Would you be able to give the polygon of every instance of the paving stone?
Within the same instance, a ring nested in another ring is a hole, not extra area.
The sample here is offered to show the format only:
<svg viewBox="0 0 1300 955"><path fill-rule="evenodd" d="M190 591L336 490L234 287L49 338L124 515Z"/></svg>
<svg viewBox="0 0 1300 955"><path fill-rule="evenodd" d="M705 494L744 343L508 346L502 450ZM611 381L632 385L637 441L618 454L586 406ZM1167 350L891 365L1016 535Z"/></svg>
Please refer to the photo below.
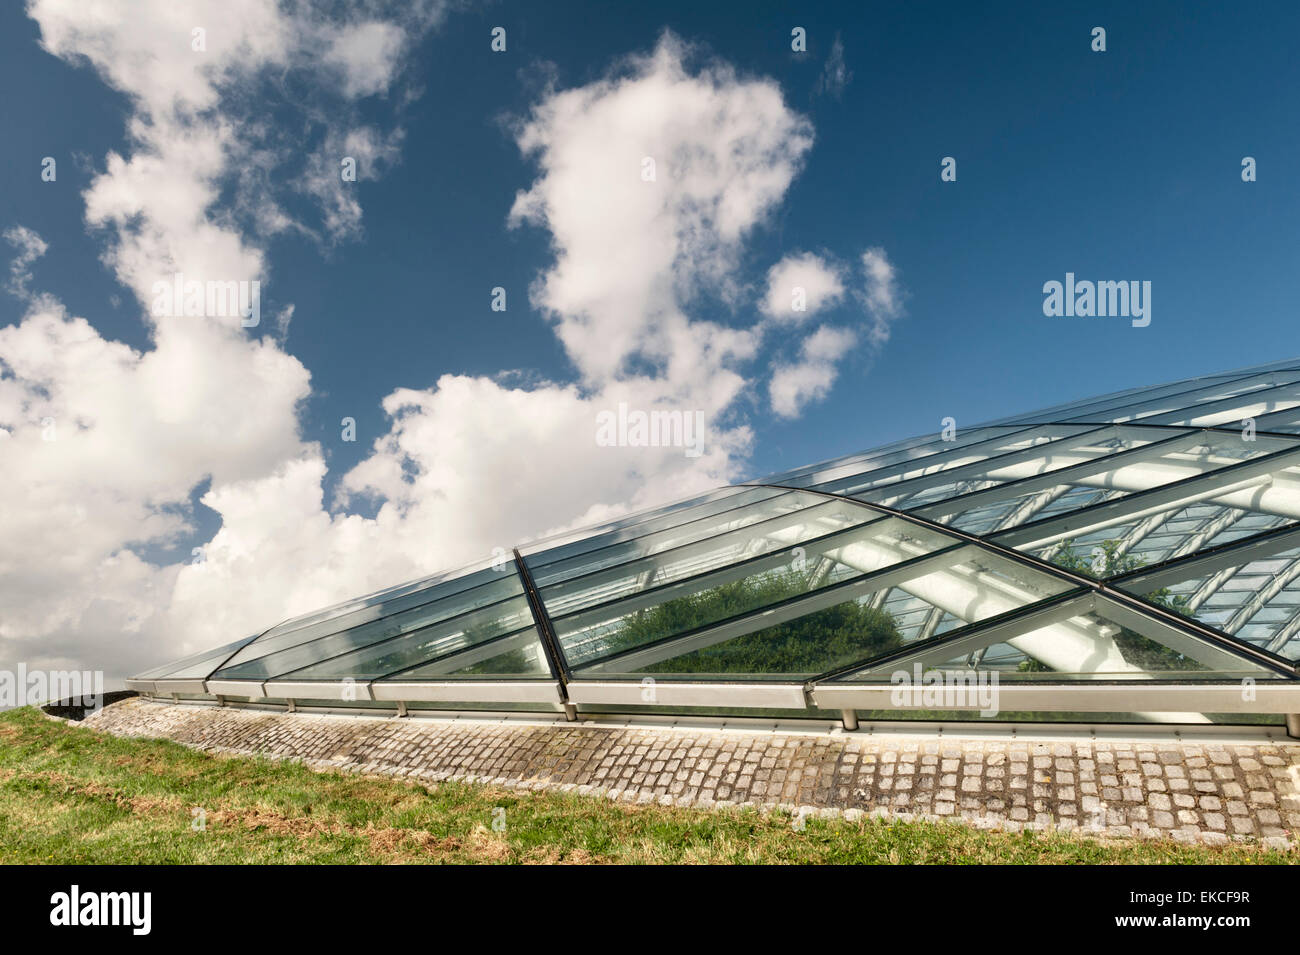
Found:
<svg viewBox="0 0 1300 955"><path fill-rule="evenodd" d="M131 698L99 711L81 724L113 735L166 738L199 750L298 761L309 767L389 775L426 781L473 780L507 788L563 791L633 803L706 807L751 805L826 816L945 819L1006 831L1063 829L1103 838L1168 838L1221 846L1231 839L1255 839L1274 847L1294 847L1300 822L1300 743L1211 745L1174 741L1136 745L1118 740L1024 741L810 733L530 722L524 720L352 717L171 704Z"/></svg>

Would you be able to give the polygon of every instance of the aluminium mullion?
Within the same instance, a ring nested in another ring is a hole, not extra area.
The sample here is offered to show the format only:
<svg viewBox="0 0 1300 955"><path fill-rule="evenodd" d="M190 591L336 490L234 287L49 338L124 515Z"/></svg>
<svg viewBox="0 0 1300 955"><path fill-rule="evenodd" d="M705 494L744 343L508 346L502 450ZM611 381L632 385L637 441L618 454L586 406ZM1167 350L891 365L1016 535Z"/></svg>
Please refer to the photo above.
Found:
<svg viewBox="0 0 1300 955"><path fill-rule="evenodd" d="M553 675L559 682L561 695L566 703L568 698L565 686L571 677L571 671L562 648L556 636L553 623L545 606L541 599L529 568L517 548L513 552L515 568L524 589L528 604L543 646L543 650Z"/></svg>

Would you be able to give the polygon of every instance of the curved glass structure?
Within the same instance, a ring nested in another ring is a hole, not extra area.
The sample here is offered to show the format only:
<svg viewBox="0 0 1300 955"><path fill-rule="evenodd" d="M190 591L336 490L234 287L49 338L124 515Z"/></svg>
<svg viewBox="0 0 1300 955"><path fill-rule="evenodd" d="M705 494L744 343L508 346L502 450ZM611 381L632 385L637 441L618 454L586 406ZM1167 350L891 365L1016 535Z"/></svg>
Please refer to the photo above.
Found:
<svg viewBox="0 0 1300 955"><path fill-rule="evenodd" d="M148 695L345 708L656 712L841 716L852 729L860 713L962 718L992 710L1003 718L1062 719L1072 714L1173 722L1283 722L1300 734L1300 364L1299 360L1112 394L956 432L927 435L710 493L519 548L499 562L420 580L285 621L259 634L142 674L127 685Z"/></svg>

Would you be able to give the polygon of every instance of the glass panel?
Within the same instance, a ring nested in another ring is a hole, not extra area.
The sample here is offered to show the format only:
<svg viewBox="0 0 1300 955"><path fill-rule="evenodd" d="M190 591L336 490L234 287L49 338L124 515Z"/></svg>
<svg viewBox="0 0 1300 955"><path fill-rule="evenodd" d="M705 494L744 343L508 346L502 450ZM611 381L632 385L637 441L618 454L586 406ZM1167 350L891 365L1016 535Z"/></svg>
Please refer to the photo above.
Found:
<svg viewBox="0 0 1300 955"><path fill-rule="evenodd" d="M954 543L944 536L896 518L887 518L811 540L791 534L790 547L774 554L745 560L718 571L638 593L632 597L553 619L557 637L570 664L575 668L763 608L789 601L858 576L937 551Z"/></svg>
<svg viewBox="0 0 1300 955"><path fill-rule="evenodd" d="M1032 414L999 420L991 423L1002 424L1013 422L1076 421L1102 422L1119 420L1122 415L1120 409L1131 408L1144 402L1167 399L1171 396L1182 396L1184 400L1194 400L1195 395L1206 389L1219 388L1236 381L1251 377L1256 370L1243 370L1242 373L1182 380L1157 386L1133 388L1100 396L1089 397L1055 406ZM1179 403L1175 401L1173 407L1179 407Z"/></svg>
<svg viewBox="0 0 1300 955"><path fill-rule="evenodd" d="M597 566L614 565L542 586L538 579L541 599L551 617L561 616L705 573L774 551L789 550L811 539L882 518L878 513L853 503L802 492L792 492L785 496L746 507L742 512L730 512L727 525L699 528L683 539L672 533L609 550ZM639 559L615 561L626 556L646 555Z"/></svg>
<svg viewBox="0 0 1300 955"><path fill-rule="evenodd" d="M854 476L859 476L891 466L920 460L993 441L1026 430L1018 427L972 428L959 431L954 440L946 441L938 434L926 435L880 449L850 455L765 478L756 483L780 485L805 488L824 485L836 480ZM1070 433L1079 429L1066 426L1060 433Z"/></svg>
<svg viewBox="0 0 1300 955"><path fill-rule="evenodd" d="M223 668L218 675L227 679L265 679L281 677L294 672L293 679L373 678L403 666L409 666L533 625L526 599L521 595L488 606L449 617L442 603L405 612L236 665ZM401 662L387 669L376 669L378 660L388 660L391 653L399 653Z"/></svg>
<svg viewBox="0 0 1300 955"><path fill-rule="evenodd" d="M562 559L545 562L546 554L525 557L534 584L553 593L571 592L590 576L598 572L626 565L636 560L677 550L697 542L707 547L711 539L784 515L828 502L827 497L796 491L777 491L747 499L745 503L718 513L703 516L628 540L613 543ZM860 520L876 514L860 509ZM553 585L573 581L566 589Z"/></svg>
<svg viewBox="0 0 1300 955"><path fill-rule="evenodd" d="M401 633L524 593L512 560L499 570L487 570L437 586L392 598L380 604L362 607L351 612L297 628L265 635L246 647L223 668L223 674L240 665L294 647L299 647L333 634L345 634L353 646ZM317 644L317 658L324 657L326 644Z"/></svg>
<svg viewBox="0 0 1300 955"><path fill-rule="evenodd" d="M1183 577L1158 589L1154 596L1140 594L1241 640L1295 662L1300 662L1300 547L1287 547L1283 540L1275 552L1256 553L1252 558L1222 566L1218 560L1212 568L1198 572L1195 565L1188 568ZM1120 583L1120 588L1133 592L1146 589L1140 579L1132 583Z"/></svg>
<svg viewBox="0 0 1300 955"><path fill-rule="evenodd" d="M1110 682L1129 680L1224 681L1249 677L1257 680L1282 679L1279 673L1200 638L1102 598L1086 596L1068 604L1058 620L1045 624L1031 616L1024 621L993 621L989 625L955 632L915 651L845 677L852 682L888 682L893 674L937 669L949 672L996 672L1000 681L1032 681L1065 682L1103 680ZM1177 601L1169 599L1164 604L1177 611ZM1067 614L1072 606L1080 611L1072 617Z"/></svg>
<svg viewBox="0 0 1300 955"><path fill-rule="evenodd" d="M499 677L550 677L551 669L536 630L525 630L523 634L492 643L481 649L485 651L499 651L481 661L469 662L462 653L438 662L392 674L385 680L449 680L460 677L487 681ZM512 644L508 651L505 644Z"/></svg>
<svg viewBox="0 0 1300 955"><path fill-rule="evenodd" d="M1175 506L1147 517L1098 528L1038 549L1036 555L1062 566L1102 579L1126 573L1150 565L1185 556L1291 523L1288 518L1251 512L1208 502L1182 507Z"/></svg>
<svg viewBox="0 0 1300 955"><path fill-rule="evenodd" d="M263 639L271 638L290 630L297 630L313 624L338 618L357 610L379 604L391 599L437 587L440 593L452 593L479 584L487 575L481 572L495 562L483 561L476 564L397 585L362 597L354 598L284 621L269 629L262 635ZM498 574L500 569L492 568Z"/></svg>
<svg viewBox="0 0 1300 955"><path fill-rule="evenodd" d="M1237 436L1216 434L1200 447L1164 455L1158 460L1120 467L1087 482L1109 492L1103 500L1083 510L1044 517L1035 511L1022 513L1029 521L992 534L992 541L1038 554L1068 538L1084 541L1101 532L1108 538L1151 528L1143 521L1159 522L1159 518L1203 502L1279 516L1300 515L1300 446L1279 438L1244 442ZM1023 504L1027 497L1014 499Z"/></svg>
<svg viewBox="0 0 1300 955"><path fill-rule="evenodd" d="M1025 431L1018 431L1004 437L964 447L948 444L950 450L899 465L862 473L857 473L818 484L813 489L848 496L864 496L869 491L882 487L892 489L904 482L995 459L1000 456L1051 443L1064 435L1071 435L1090 430L1083 426L1045 426Z"/></svg>
<svg viewBox="0 0 1300 955"><path fill-rule="evenodd" d="M780 488L750 487L733 487L678 506L653 512L654 516L637 515L607 530L575 532L567 537L538 542L519 548L534 574L547 572L548 565L565 561L580 562L583 555L625 542L630 542L660 531L689 525L693 522L731 511L749 504L781 496L790 492ZM566 540L555 545L554 540Z"/></svg>
<svg viewBox="0 0 1300 955"><path fill-rule="evenodd" d="M825 548L835 568L819 581L811 559L805 570L781 569L692 592L641 611L560 636L568 653L571 643L587 670L578 677L754 680L808 678L896 650L939 632L1027 605L1069 589L1069 583L967 544L936 552L945 541L937 535L923 542L911 533L917 529L893 518L849 533L860 539ZM594 637L600 644L592 653L580 642Z"/></svg>
<svg viewBox="0 0 1300 955"><path fill-rule="evenodd" d="M1294 382L1294 375L1272 374L1262 382L1247 389L1233 390L1221 395L1211 394L1199 396L1196 401L1176 410L1154 415L1144 415L1139 419L1145 422L1163 424L1185 424L1201 427L1238 426L1245 417L1255 417L1295 407L1300 403L1300 395Z"/></svg>
<svg viewBox="0 0 1300 955"><path fill-rule="evenodd" d="M205 678L218 666L239 649L255 639L257 635L252 635L218 648L206 650L163 665L144 672L133 679L147 680L169 678L184 679Z"/></svg>
<svg viewBox="0 0 1300 955"><path fill-rule="evenodd" d="M1115 454L1148 448L1141 458L1158 458L1166 440L1189 442L1197 440L1196 436L1180 438L1185 432L1142 429L1140 433L1107 427L1081 436L1033 447L961 469L954 473L916 480L858 495L859 499L880 503L893 508L919 512L933 518L959 513L986 500L1018 500L1029 493L1052 487L1056 483L1051 478L1052 472L1061 472L1059 483L1068 484L1086 481L1100 473L1134 462L1133 455L1127 454L1110 464Z"/></svg>
<svg viewBox="0 0 1300 955"><path fill-rule="evenodd" d="M1123 403L1111 405L1105 412L1107 419L1117 422L1148 419L1161 414L1174 414L1197 405L1226 400L1242 395L1270 388L1280 381L1294 380L1295 375L1283 375L1280 379L1275 371L1223 381L1189 381L1187 389L1159 390L1152 392L1144 389ZM1097 409L1086 412L1090 415L1097 414Z"/></svg>
<svg viewBox="0 0 1300 955"><path fill-rule="evenodd" d="M534 628L462 651L454 652L428 664L389 673L385 679L404 681L459 679L544 678L552 676L539 635ZM375 664L376 670L387 665L387 660Z"/></svg>

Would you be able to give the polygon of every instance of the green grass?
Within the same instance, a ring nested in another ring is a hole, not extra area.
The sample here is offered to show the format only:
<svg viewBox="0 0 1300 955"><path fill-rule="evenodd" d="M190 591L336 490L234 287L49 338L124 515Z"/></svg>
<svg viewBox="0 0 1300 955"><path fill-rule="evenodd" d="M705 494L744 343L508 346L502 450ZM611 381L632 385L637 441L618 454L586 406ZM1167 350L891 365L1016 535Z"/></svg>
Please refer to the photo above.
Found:
<svg viewBox="0 0 1300 955"><path fill-rule="evenodd" d="M524 793L471 784L422 785L345 773L317 773L294 763L203 754L167 741L120 739L52 720L29 708L0 713L0 863L895 863L1295 863L1296 855L1240 845L1216 849L1162 842L1102 843L1056 833L1021 835L980 831L959 825L912 822L807 820L798 832L787 814L736 810L713 811L629 806L570 794ZM505 831L493 831L493 812L504 808ZM192 828L194 807L205 810L205 829Z"/></svg>

